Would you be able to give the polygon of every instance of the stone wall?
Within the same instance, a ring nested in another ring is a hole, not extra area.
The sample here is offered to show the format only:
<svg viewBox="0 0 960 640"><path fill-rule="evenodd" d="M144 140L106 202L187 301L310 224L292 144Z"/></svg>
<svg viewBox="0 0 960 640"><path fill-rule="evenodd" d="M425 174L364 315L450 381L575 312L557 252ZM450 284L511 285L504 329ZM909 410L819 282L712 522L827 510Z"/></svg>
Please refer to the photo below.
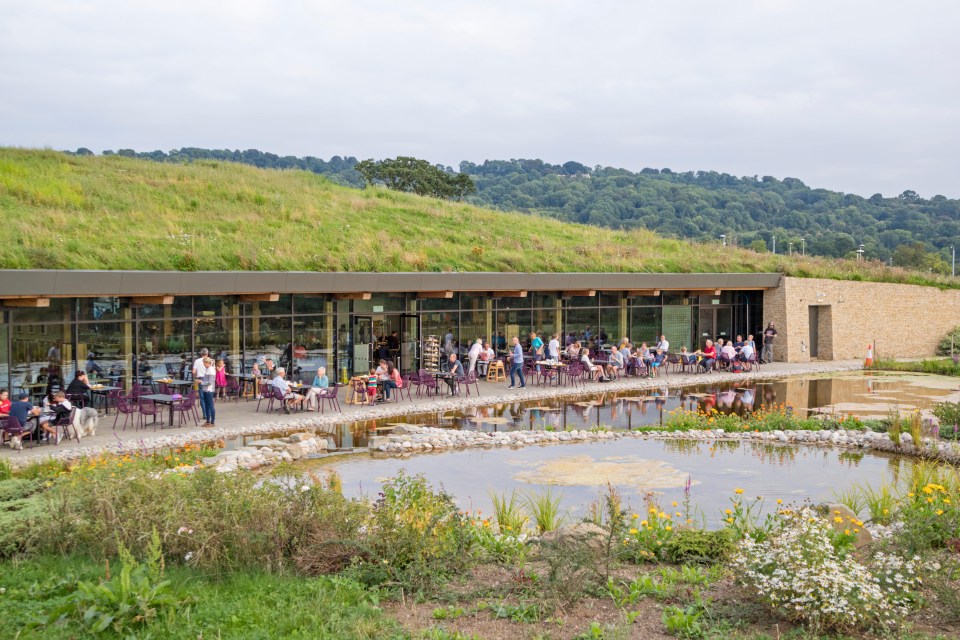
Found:
<svg viewBox="0 0 960 640"><path fill-rule="evenodd" d="M784 277L778 288L764 293L764 325L773 320L779 333L775 345L775 360L806 363L812 359L827 360L864 359L868 344L874 343L876 356L922 357L934 355L937 344L941 338L960 323L960 290L948 290L912 285ZM816 307L818 354L811 354L811 307Z"/></svg>

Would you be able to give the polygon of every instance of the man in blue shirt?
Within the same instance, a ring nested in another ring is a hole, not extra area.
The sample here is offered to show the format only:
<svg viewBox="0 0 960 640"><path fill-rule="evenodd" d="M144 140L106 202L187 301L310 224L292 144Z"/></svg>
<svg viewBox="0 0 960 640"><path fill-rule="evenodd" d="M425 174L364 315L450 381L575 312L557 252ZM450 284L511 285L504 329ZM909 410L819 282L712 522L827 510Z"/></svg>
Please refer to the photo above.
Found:
<svg viewBox="0 0 960 640"><path fill-rule="evenodd" d="M29 401L29 393L21 393L18 397L18 401L13 402L10 407L9 416L15 417L23 428L28 431L32 431L36 428L36 424L29 424L30 419L40 414L41 410L32 406Z"/></svg>
<svg viewBox="0 0 960 640"><path fill-rule="evenodd" d="M523 351L519 338L515 336L512 339L512 353L510 375L510 379L511 383L508 388L515 388L515 374L518 374L520 379L520 388L525 388L525 381L522 369L524 360Z"/></svg>

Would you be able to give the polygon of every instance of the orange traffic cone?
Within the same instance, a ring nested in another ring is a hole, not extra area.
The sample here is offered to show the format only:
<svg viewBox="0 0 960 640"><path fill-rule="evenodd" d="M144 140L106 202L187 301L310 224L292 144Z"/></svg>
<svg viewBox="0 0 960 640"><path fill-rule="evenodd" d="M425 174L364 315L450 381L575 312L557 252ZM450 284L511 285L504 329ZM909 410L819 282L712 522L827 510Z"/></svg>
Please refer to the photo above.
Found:
<svg viewBox="0 0 960 640"><path fill-rule="evenodd" d="M868 344L867 351L864 367L868 368L872 367L873 363L873 349L872 344Z"/></svg>

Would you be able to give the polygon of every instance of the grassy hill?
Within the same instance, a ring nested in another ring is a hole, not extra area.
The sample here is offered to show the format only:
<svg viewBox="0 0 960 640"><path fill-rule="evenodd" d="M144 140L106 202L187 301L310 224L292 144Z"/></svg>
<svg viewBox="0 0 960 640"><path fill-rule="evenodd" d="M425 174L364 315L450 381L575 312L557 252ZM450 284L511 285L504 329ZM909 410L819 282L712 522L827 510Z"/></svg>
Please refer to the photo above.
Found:
<svg viewBox="0 0 960 640"><path fill-rule="evenodd" d="M164 164L121 157L73 156L51 151L0 148L0 209L5 237L0 246L0 268L108 269L382 271L484 271L733 272L780 271L790 275L923 283L947 286L949 281L872 263L780 256L729 247L666 239L646 230L614 231L375 189L361 190L338 186L311 172L264 170L233 163L210 161L187 164Z"/></svg>

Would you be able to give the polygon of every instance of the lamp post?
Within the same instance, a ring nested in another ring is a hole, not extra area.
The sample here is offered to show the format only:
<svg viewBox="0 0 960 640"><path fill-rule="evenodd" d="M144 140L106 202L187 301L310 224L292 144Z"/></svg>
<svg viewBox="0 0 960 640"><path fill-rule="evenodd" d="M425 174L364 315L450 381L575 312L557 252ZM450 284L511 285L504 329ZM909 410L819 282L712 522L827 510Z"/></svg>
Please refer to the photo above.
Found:
<svg viewBox="0 0 960 640"><path fill-rule="evenodd" d="M956 277L956 271L955 267L956 263L955 254L955 246L951 244L952 262L951 260L952 266L952 277Z"/></svg>
<svg viewBox="0 0 960 640"><path fill-rule="evenodd" d="M726 246L726 234L722 234L719 236L722 241L722 245L725 246Z"/></svg>
<svg viewBox="0 0 960 640"><path fill-rule="evenodd" d="M772 239L772 243L773 251L772 249L773 254L776 254L776 236L773 236Z"/></svg>
<svg viewBox="0 0 960 640"><path fill-rule="evenodd" d="M788 254L791 255L792 255L792 248L794 243L792 242L788 242Z"/></svg>
<svg viewBox="0 0 960 640"><path fill-rule="evenodd" d="M801 238L802 251L802 255L806 256L805 255L805 238Z"/></svg>
<svg viewBox="0 0 960 640"><path fill-rule="evenodd" d="M864 249L864 245L860 243L858 250L856 251L857 257L857 261L861 261L863 259Z"/></svg>

